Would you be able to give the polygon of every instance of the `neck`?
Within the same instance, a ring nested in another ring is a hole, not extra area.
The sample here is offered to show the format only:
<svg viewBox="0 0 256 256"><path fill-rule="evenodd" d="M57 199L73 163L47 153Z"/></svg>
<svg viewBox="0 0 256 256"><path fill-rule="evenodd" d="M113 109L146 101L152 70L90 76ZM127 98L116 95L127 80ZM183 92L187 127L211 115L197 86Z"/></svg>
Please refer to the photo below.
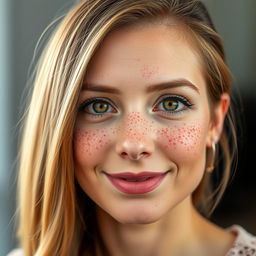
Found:
<svg viewBox="0 0 256 256"><path fill-rule="evenodd" d="M196 225L200 219L199 214L197 214L193 208L189 198L182 202L179 206L177 206L160 219L153 223L147 224L125 224L117 221L100 208L96 208L97 220L99 227L99 232L104 244L105 250L109 252L109 255L114 256L122 255L127 256L144 256L152 255L156 256L169 255L192 255L190 250L198 252L197 247L199 246L200 242L198 231Z"/></svg>

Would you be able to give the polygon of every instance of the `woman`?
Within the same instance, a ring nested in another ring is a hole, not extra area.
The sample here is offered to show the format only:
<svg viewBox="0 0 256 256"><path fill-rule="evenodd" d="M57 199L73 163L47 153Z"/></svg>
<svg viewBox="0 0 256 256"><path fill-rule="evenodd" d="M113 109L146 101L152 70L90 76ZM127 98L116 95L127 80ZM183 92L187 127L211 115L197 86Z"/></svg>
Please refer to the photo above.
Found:
<svg viewBox="0 0 256 256"><path fill-rule="evenodd" d="M87 0L80 3L71 10L58 27L47 46L39 63L31 100L27 112L21 148L19 183L19 227L18 234L21 249L17 253L24 255L70 255L179 256L183 255L194 256L255 255L256 239L237 224L225 230L207 220L218 204L228 184L236 149L235 134L230 97L231 91L231 77L225 59L221 41L204 6L200 1L188 0ZM218 185L211 181L215 171L221 176Z"/></svg>

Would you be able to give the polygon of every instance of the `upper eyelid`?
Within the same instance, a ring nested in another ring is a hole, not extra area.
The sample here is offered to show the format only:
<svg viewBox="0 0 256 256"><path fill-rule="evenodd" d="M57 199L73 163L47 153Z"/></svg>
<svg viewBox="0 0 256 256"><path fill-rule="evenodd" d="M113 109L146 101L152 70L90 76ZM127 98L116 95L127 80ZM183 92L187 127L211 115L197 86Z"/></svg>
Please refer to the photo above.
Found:
<svg viewBox="0 0 256 256"><path fill-rule="evenodd" d="M188 103L190 104L188 105L193 105L188 98L181 95L173 94L165 94L161 96L157 99L157 100L155 104L157 104L163 100L170 98L178 98L178 99L186 101Z"/></svg>
<svg viewBox="0 0 256 256"><path fill-rule="evenodd" d="M78 105L81 107L90 105L90 104L95 102L96 101L104 101L110 104L111 105L113 104L116 108L116 106L113 102L112 100L102 97L96 97L94 98L90 98L85 100L80 104Z"/></svg>

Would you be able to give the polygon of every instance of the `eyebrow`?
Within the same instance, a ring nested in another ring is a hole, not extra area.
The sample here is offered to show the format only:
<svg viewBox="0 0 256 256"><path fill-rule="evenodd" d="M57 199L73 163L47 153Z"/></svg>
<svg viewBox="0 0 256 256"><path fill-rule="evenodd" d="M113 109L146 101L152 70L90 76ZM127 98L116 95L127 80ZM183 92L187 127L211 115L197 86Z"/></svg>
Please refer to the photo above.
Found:
<svg viewBox="0 0 256 256"><path fill-rule="evenodd" d="M177 79L175 80L169 81L151 85L147 86L145 90L147 93L151 93L151 92L163 90L172 88L183 87L188 87L192 89L198 93L199 94L200 94L199 89L198 87L186 79ZM82 90L91 91L103 92L115 94L121 94L121 92L119 89L115 88L105 85L100 85L88 83L85 83L82 89Z"/></svg>

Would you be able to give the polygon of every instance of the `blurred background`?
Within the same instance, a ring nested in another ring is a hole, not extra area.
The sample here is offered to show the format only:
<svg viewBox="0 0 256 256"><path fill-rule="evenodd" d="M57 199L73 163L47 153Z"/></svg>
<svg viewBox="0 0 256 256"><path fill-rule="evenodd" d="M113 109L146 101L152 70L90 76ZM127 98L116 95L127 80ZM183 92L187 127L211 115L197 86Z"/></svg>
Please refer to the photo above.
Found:
<svg viewBox="0 0 256 256"><path fill-rule="evenodd" d="M16 246L14 217L15 213L16 191L16 165L18 134L18 124L24 104L22 101L27 80L35 46L40 36L49 23L69 9L76 0L0 0L0 131L0 233L0 255L4 255ZM243 134L239 133L240 144L239 163L236 175L226 192L224 198L212 217L212 221L223 227L227 227L233 224L238 224L256 235L256 169L254 163L255 128L256 92L256 0L203 0L208 8L217 29L223 38L227 59L234 77L234 97L242 99L243 105L238 107L245 125Z"/></svg>

